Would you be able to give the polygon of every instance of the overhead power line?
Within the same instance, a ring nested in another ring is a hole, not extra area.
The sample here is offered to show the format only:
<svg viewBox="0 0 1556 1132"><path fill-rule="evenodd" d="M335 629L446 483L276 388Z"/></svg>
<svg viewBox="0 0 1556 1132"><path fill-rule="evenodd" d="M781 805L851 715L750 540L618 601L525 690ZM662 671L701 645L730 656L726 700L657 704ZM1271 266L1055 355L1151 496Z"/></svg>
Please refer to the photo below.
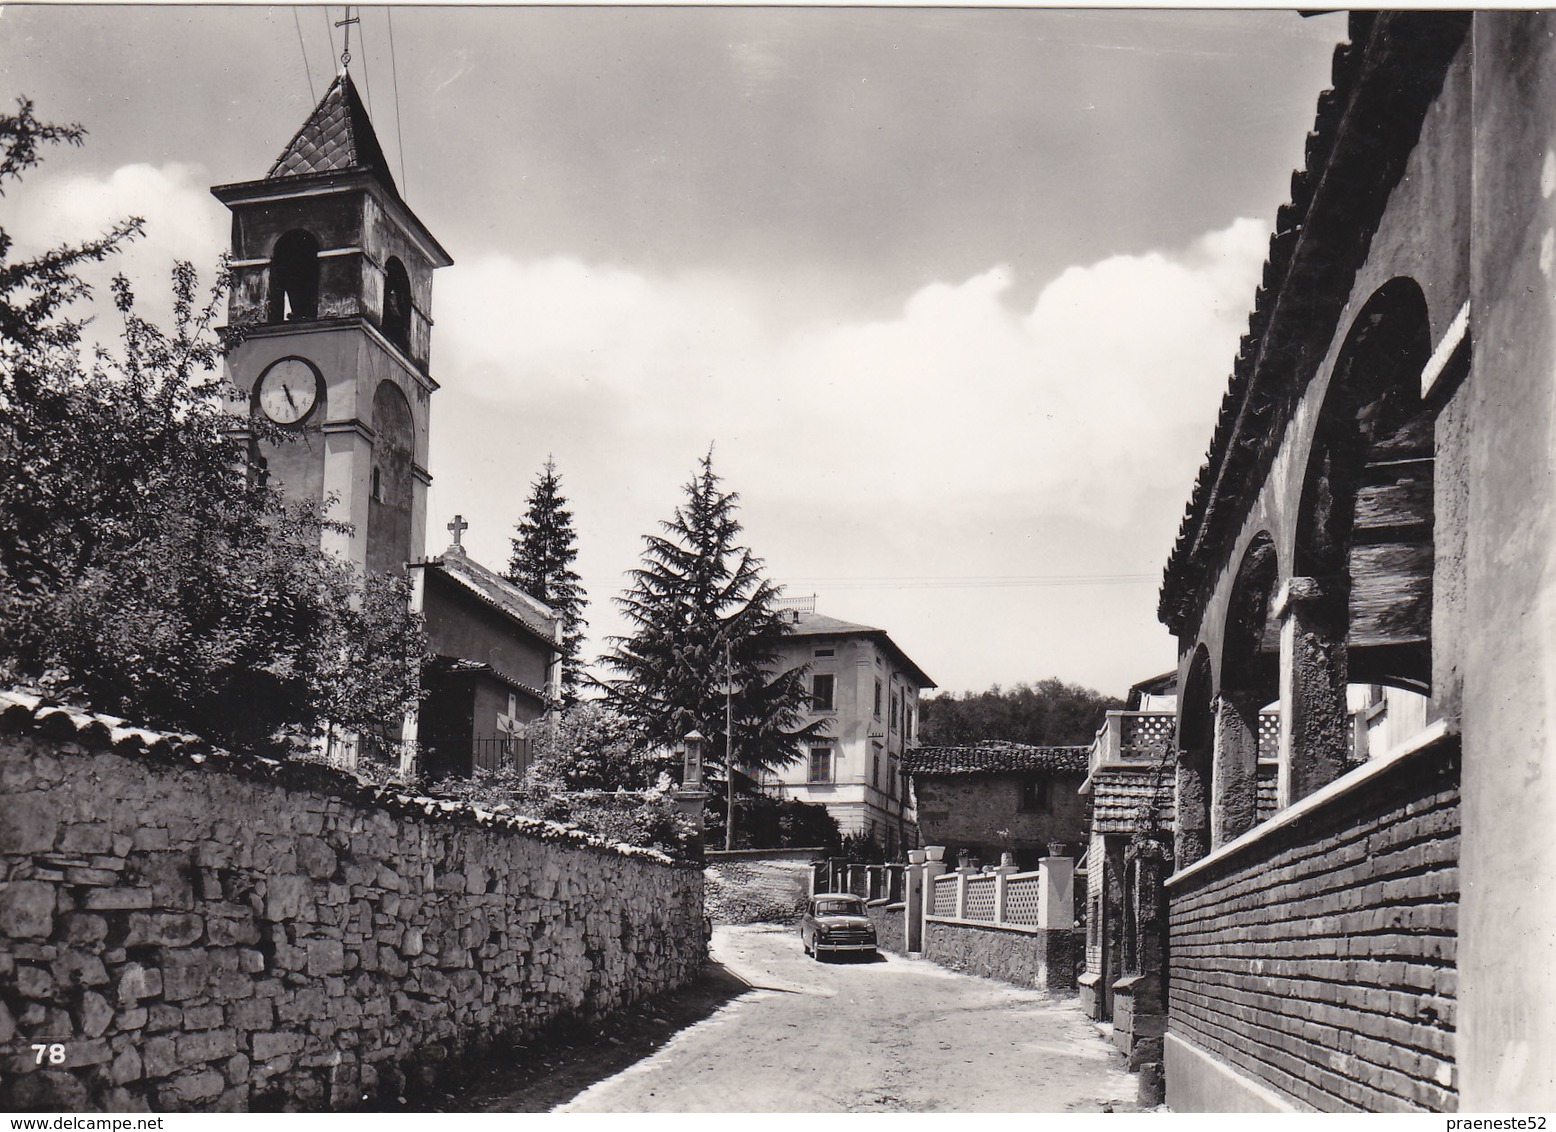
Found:
<svg viewBox="0 0 1556 1132"><path fill-rule="evenodd" d="M803 577L782 580L787 588L823 587L827 589L916 589L1035 588L1069 586L1099 586L1130 585L1160 582L1158 574L1117 574L1107 575L1029 576L1023 575L940 577Z"/></svg>
<svg viewBox="0 0 1556 1132"><path fill-rule="evenodd" d="M317 99L311 73L311 68L308 61L305 43L300 24L300 19L297 8L293 7L294 23L297 33L304 64L305 74L310 90L310 101L316 105Z"/></svg>

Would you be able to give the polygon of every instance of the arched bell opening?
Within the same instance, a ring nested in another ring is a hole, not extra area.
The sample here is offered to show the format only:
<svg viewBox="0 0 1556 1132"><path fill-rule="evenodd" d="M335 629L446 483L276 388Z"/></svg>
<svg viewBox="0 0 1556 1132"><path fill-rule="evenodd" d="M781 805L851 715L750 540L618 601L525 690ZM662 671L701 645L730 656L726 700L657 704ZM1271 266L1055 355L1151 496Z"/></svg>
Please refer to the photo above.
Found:
<svg viewBox="0 0 1556 1132"><path fill-rule="evenodd" d="M318 260L320 249L319 241L309 231L298 229L287 232L278 238L272 250L268 283L268 321L272 323L318 317L318 308L320 269Z"/></svg>
<svg viewBox="0 0 1556 1132"><path fill-rule="evenodd" d="M410 283L407 272L401 260L396 257L390 257L385 268L383 326L385 336L403 351L409 352L412 308Z"/></svg>

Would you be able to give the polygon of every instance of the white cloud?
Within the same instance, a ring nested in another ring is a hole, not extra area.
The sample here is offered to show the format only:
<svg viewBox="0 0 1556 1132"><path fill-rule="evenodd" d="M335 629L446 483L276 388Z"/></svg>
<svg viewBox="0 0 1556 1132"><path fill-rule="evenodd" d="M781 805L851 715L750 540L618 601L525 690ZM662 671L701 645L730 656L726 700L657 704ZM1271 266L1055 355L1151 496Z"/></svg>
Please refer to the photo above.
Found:
<svg viewBox="0 0 1556 1132"><path fill-rule="evenodd" d="M108 281L119 272L129 277L142 314L164 325L170 315L169 280L175 260L190 260L207 284L213 277L217 260L228 244L228 211L210 195L203 168L173 162L161 166L141 164L125 165L104 176L49 176L47 167L28 174L19 187L8 190L6 230L16 237L18 257L66 243L76 244L107 232L118 221L137 215L146 221L144 236L123 244L121 253L81 271L94 288L95 333L112 339L119 322L109 303Z"/></svg>
<svg viewBox="0 0 1556 1132"><path fill-rule="evenodd" d="M445 379L555 425L563 411L591 421L590 434L621 460L667 461L684 470L709 438L727 444L724 471L749 499L758 493L793 504L846 491L864 507L914 506L922 515L994 494L1041 499L1056 513L1127 520L1141 483L1167 483L1186 492L1224 384L1263 254L1265 231L1257 222L1241 220L1178 251L1116 257L1061 273L1024 314L1011 308L1012 272L1001 265L960 283L935 283L910 296L895 319L785 328L772 324L755 281L713 277L662 278L560 258L521 264L494 253L440 282L439 354Z"/></svg>

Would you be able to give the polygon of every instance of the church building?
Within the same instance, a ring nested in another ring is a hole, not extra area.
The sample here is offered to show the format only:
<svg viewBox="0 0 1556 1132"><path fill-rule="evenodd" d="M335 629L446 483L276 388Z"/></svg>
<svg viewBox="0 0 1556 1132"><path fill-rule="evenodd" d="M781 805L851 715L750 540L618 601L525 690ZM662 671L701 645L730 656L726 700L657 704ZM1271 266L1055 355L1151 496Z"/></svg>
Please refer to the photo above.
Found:
<svg viewBox="0 0 1556 1132"><path fill-rule="evenodd" d="M291 434L284 443L251 441L254 461L291 499L329 502L327 516L348 526L323 533L324 546L366 574L413 570L414 606L426 617L433 656L424 676L427 694L418 719L405 722L402 767L414 760L436 777L512 760L525 723L540 719L556 696L558 620L552 611L466 556L457 536L450 554L424 561L431 396L440 388L429 369L433 273L454 261L402 199L350 73L342 71L262 179L216 186L211 192L232 211L230 323L243 337L227 357L228 375L240 395L237 413L266 418Z"/></svg>

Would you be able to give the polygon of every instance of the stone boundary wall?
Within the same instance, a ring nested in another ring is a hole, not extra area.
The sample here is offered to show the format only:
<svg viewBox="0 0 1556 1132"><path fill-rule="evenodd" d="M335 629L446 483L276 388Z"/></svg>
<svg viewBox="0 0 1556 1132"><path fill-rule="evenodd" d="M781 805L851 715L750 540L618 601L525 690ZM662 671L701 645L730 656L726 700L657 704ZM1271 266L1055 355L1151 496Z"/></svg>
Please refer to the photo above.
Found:
<svg viewBox="0 0 1556 1132"><path fill-rule="evenodd" d="M930 918L925 921L922 957L952 969L988 977L1016 985L1048 990L1067 991L1074 989L1078 941L1074 933L1067 930L1023 930Z"/></svg>
<svg viewBox="0 0 1556 1132"><path fill-rule="evenodd" d="M876 928L878 949L906 956L905 905L880 900L867 903L867 914Z"/></svg>
<svg viewBox="0 0 1556 1132"><path fill-rule="evenodd" d="M814 860L826 853L824 849L708 851L705 855L706 912L716 924L772 923L791 924L799 920L810 892L810 880Z"/></svg>
<svg viewBox="0 0 1556 1132"><path fill-rule="evenodd" d="M15 697L3 697L7 730L0 741L0 1110L140 1111L349 1108L454 1074L466 1058L565 1018L595 1017L692 980L705 960L701 872L650 850L624 849L555 824L499 817L463 805L394 794L321 767L182 749L176 740L72 712L19 709ZM52 1048L39 1066L32 1043L48 1043Z"/></svg>
<svg viewBox="0 0 1556 1132"><path fill-rule="evenodd" d="M1384 767L1357 788L1336 794L1293 823L1181 880L1169 882L1170 926L1168 997L1170 1034L1244 1075L1295 1100L1296 1106L1328 1111L1454 1111L1458 1105L1454 1084L1457 908L1460 811L1457 743L1446 739ZM1196 1081L1169 1073L1169 1105L1192 1112Z"/></svg>

